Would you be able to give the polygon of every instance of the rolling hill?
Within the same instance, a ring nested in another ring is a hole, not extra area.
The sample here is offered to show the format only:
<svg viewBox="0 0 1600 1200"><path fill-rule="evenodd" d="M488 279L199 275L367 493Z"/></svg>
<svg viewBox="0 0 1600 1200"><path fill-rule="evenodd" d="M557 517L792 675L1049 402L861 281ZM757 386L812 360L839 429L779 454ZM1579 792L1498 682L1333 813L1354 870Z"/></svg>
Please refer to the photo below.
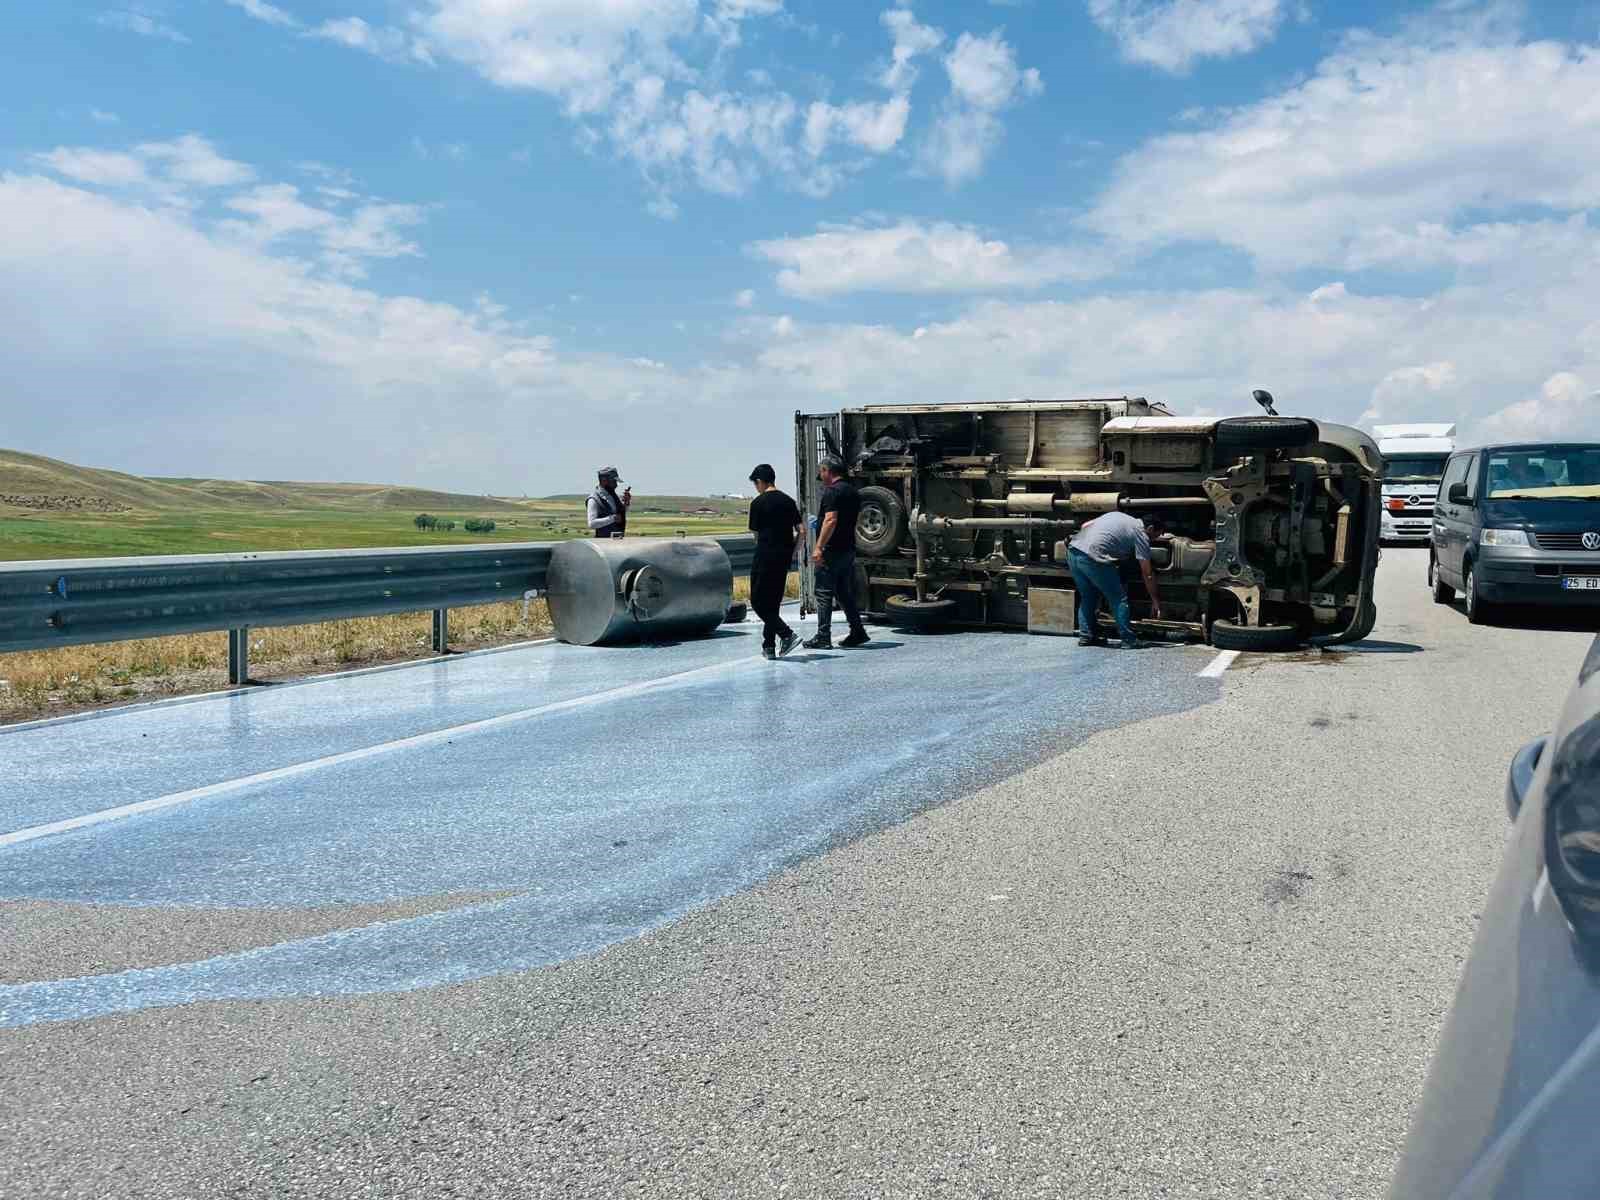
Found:
<svg viewBox="0 0 1600 1200"><path fill-rule="evenodd" d="M103 469L84 467L41 456L0 448L0 509L23 511L112 513L133 511L214 510L230 511L313 510L370 511L525 512L527 507L513 500L392 485L275 481L234 481L196 478L149 478Z"/></svg>

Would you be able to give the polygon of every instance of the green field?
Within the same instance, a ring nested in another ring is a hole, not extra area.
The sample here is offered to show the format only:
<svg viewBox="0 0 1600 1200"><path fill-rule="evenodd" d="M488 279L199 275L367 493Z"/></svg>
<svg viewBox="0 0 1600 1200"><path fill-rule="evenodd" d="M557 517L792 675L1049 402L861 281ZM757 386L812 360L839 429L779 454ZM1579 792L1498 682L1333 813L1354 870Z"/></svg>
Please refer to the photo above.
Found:
<svg viewBox="0 0 1600 1200"><path fill-rule="evenodd" d="M590 535L584 520L584 497L575 495L528 499L468 495L389 485L151 479L82 467L0 449L0 561L145 555L418 546L553 540ZM746 506L743 502L695 497L635 495L629 521L629 536L701 536L744 531ZM420 531L412 521L421 511L457 524L455 531ZM496 521L492 533L467 532L460 526L472 516Z"/></svg>

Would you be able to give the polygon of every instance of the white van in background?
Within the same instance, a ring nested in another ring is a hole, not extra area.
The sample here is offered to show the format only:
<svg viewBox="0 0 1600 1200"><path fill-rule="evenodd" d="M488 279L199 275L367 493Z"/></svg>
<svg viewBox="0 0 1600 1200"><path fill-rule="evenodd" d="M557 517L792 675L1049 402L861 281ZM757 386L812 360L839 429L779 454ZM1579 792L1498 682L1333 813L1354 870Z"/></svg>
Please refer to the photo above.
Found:
<svg viewBox="0 0 1600 1200"><path fill-rule="evenodd" d="M1430 540L1435 498L1446 460L1455 448L1456 425L1440 423L1376 425L1372 431L1384 460L1383 499L1380 537L1383 542L1424 544Z"/></svg>

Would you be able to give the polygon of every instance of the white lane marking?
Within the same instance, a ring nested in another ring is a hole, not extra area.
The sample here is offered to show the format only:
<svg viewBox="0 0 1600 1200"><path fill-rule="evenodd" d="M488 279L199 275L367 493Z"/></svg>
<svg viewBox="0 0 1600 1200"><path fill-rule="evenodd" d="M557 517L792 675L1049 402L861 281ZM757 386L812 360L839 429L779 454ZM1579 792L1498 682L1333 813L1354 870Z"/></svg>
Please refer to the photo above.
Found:
<svg viewBox="0 0 1600 1200"><path fill-rule="evenodd" d="M1207 666L1197 673L1198 677L1209 678L1219 678L1240 654L1238 650L1226 650L1219 652L1215 658Z"/></svg>
<svg viewBox="0 0 1600 1200"><path fill-rule="evenodd" d="M0 848L108 822L153 812L228 793L255 785L291 778L326 768L507 726L541 716L592 706L652 691L699 676L750 665L742 659L697 668L596 693L530 708L279 768L0 835Z"/></svg>

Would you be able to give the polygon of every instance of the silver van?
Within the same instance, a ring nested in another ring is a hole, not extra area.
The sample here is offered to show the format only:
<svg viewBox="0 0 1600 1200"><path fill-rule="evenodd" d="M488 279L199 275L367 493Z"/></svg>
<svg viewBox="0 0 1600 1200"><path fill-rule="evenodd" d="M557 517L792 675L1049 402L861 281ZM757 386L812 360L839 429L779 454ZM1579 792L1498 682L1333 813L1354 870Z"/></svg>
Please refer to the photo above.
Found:
<svg viewBox="0 0 1600 1200"><path fill-rule="evenodd" d="M1447 462L1435 503L1427 581L1437 603L1453 603L1457 589L1464 593L1468 618L1474 623L1488 622L1503 604L1600 606L1600 443L1527 443L1489 446L1455 452Z"/></svg>

